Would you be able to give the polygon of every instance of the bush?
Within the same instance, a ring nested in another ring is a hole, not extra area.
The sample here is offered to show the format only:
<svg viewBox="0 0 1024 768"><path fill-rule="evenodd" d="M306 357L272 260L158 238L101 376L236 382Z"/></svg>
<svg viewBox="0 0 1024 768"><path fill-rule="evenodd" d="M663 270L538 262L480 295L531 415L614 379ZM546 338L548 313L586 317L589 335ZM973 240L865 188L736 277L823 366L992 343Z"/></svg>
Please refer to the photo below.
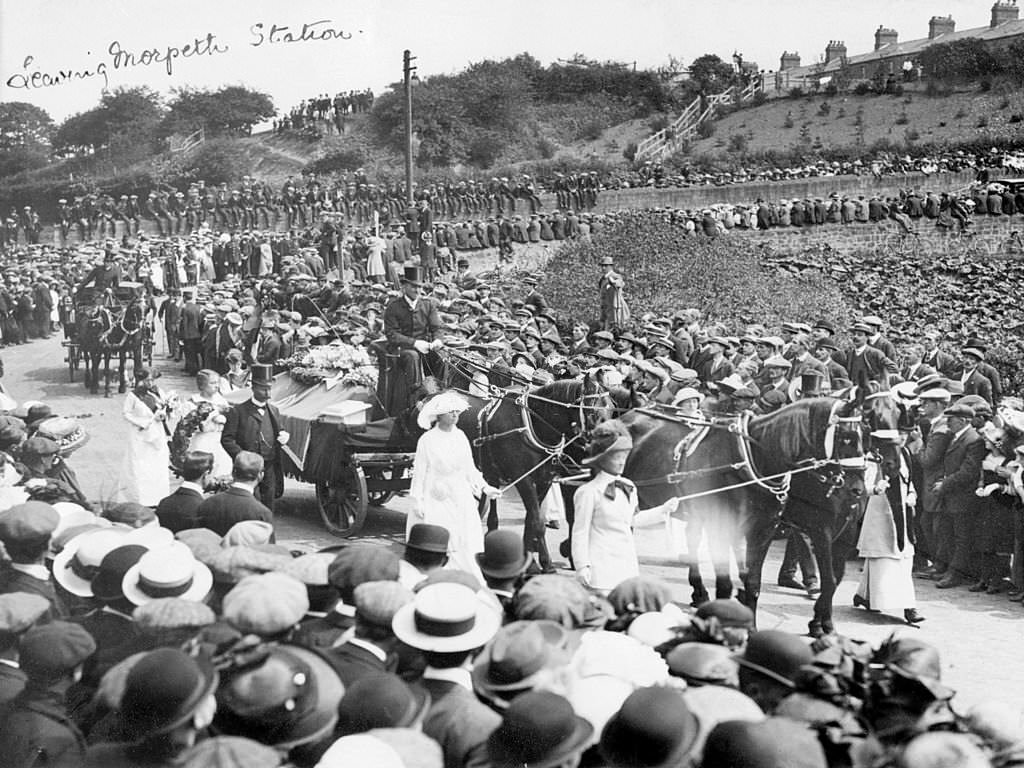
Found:
<svg viewBox="0 0 1024 768"><path fill-rule="evenodd" d="M706 120L698 125L696 132L699 138L704 139L710 138L715 133L716 127L714 121L710 120Z"/></svg>
<svg viewBox="0 0 1024 768"><path fill-rule="evenodd" d="M353 171L366 164L366 158L362 151L356 148L345 148L332 151L308 163L303 170L305 173L328 174Z"/></svg>
<svg viewBox="0 0 1024 768"><path fill-rule="evenodd" d="M981 92L987 92L991 91L993 84L991 80L987 78L981 80L979 84L979 88Z"/></svg>
<svg viewBox="0 0 1024 768"><path fill-rule="evenodd" d="M851 311L833 283L819 276L806 277L771 273L759 260L757 247L737 238L687 237L680 228L643 212L623 216L592 242L572 242L559 251L546 268L545 294L554 305L573 307L578 319L587 320L598 317L600 311L597 284L602 256L612 256L626 279L625 298L632 309L667 314L683 306L701 307L712 321L725 322L731 331L741 332L746 324L757 321L776 326L792 315L794 307L800 307L801 317L824 317L844 325Z"/></svg>
<svg viewBox="0 0 1024 768"><path fill-rule="evenodd" d="M864 81L857 83L853 90L854 95L863 96L870 94L872 91L871 83Z"/></svg>
<svg viewBox="0 0 1024 768"><path fill-rule="evenodd" d="M829 82L823 90L824 95L828 97L835 97L838 93L838 89L837 85L833 82Z"/></svg>
<svg viewBox="0 0 1024 768"><path fill-rule="evenodd" d="M761 106L767 102L767 98L766 94L762 91L757 91L754 95L751 100L752 106L756 107Z"/></svg>
<svg viewBox="0 0 1024 768"><path fill-rule="evenodd" d="M539 139L536 146L541 158L547 160L553 158L557 152L558 146L548 138L544 137L544 138ZM636 147L634 142L633 143L634 155Z"/></svg>
<svg viewBox="0 0 1024 768"><path fill-rule="evenodd" d="M504 144L498 136L491 134L479 134L470 141L468 160L480 169L488 168L493 165L500 155Z"/></svg>
<svg viewBox="0 0 1024 768"><path fill-rule="evenodd" d="M652 119L648 124L652 134L656 133L666 128L670 123L669 118L665 115L660 115Z"/></svg>
<svg viewBox="0 0 1024 768"><path fill-rule="evenodd" d="M729 137L728 146L730 152L741 153L746 151L748 144L748 140L746 136L742 134L734 134Z"/></svg>
<svg viewBox="0 0 1024 768"><path fill-rule="evenodd" d="M180 183L202 179L212 186L236 181L249 172L248 159L243 149L235 142L229 139L214 139L201 145L189 155L177 180Z"/></svg>
<svg viewBox="0 0 1024 768"><path fill-rule="evenodd" d="M623 156L627 161L632 162L635 158L638 147L637 142L631 140L627 145L623 151Z"/></svg>
<svg viewBox="0 0 1024 768"><path fill-rule="evenodd" d="M802 98L805 94L803 88L799 87L793 87L789 92L789 97L793 99L798 99Z"/></svg>

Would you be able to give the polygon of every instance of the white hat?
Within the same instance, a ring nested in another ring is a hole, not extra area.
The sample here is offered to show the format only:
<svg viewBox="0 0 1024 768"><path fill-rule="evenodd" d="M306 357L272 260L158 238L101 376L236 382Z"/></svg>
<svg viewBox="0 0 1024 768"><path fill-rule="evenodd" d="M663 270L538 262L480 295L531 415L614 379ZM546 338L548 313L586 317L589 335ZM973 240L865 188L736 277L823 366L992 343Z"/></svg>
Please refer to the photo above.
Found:
<svg viewBox="0 0 1024 768"><path fill-rule="evenodd" d="M704 395L694 388L690 387L682 387L676 394L672 402L672 406L677 406L686 400L695 399L700 403L704 400Z"/></svg>
<svg viewBox="0 0 1024 768"><path fill-rule="evenodd" d="M468 586L455 583L438 583L425 586L416 594L414 600L400 608L392 619L392 630L397 638L411 647L427 652L454 652L467 651L483 646L495 635L501 624L501 616L488 601Z"/></svg>
<svg viewBox="0 0 1024 768"><path fill-rule="evenodd" d="M205 565L197 561L187 545L177 540L168 545L150 550L126 572L122 582L122 590L126 598L135 605L143 605L158 598L173 597L185 600L202 601L211 590L213 582L212 571Z"/></svg>
<svg viewBox="0 0 1024 768"><path fill-rule="evenodd" d="M937 387L926 390L918 395L919 400L951 401L951 394L947 389Z"/></svg>
<svg viewBox="0 0 1024 768"><path fill-rule="evenodd" d="M127 543L128 529L112 528L88 531L70 540L61 551L55 556L52 567L53 577L58 584L72 594L81 597L93 597L91 582L98 572L100 564L105 556L115 549Z"/></svg>
<svg viewBox="0 0 1024 768"><path fill-rule="evenodd" d="M446 391L438 394L426 403L417 417L417 423L424 430L430 429L440 414L456 411L461 413L469 408L468 402L460 395L454 392Z"/></svg>

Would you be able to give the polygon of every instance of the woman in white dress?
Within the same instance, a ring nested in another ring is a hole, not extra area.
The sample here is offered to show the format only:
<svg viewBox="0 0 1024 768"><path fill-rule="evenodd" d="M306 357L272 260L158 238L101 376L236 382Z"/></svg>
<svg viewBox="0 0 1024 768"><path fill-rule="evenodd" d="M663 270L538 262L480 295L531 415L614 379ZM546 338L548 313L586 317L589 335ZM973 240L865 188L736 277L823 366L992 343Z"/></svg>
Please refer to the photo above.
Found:
<svg viewBox="0 0 1024 768"><path fill-rule="evenodd" d="M925 620L916 609L916 596L912 573L915 548L911 538L913 526L912 511L916 503L916 493L910 479L910 457L906 444L906 434L891 429L872 432L873 440L896 442L896 461L868 461L865 476L865 486L871 491L857 545L859 553L865 562L853 604L871 611L903 611L905 620L912 625Z"/></svg>
<svg viewBox="0 0 1024 768"><path fill-rule="evenodd" d="M170 458L166 422L172 405L156 385L155 378L147 368L140 368L135 371L135 388L126 396L121 413L129 424L127 444L119 476L119 484L114 500L132 502L148 506L155 506L170 493L168 469Z"/></svg>
<svg viewBox="0 0 1024 768"><path fill-rule="evenodd" d="M487 484L474 462L469 441L465 434L457 425L459 415L468 408L468 403L455 392L442 392L426 402L418 417L418 424L427 431L418 440L409 495L413 503L413 511L407 516L406 536L416 522L439 525L449 530L449 561L451 566L475 575L484 583L474 555L483 551L483 532L476 498L482 493L492 499L501 494L499 490Z"/></svg>
<svg viewBox="0 0 1024 768"><path fill-rule="evenodd" d="M206 369L198 372L196 379L198 392L189 398L193 410L197 409L201 403L206 403L214 407L200 424L191 437L188 450L208 452L214 456L214 462L211 477L221 477L230 476L232 471L232 460L221 444L221 437L226 419L225 415L230 406L221 392L223 380L219 374L212 370Z"/></svg>
<svg viewBox="0 0 1024 768"><path fill-rule="evenodd" d="M662 504L639 512L637 491L633 483L621 476L633 444L627 428L620 420L609 420L595 427L583 464L590 466L594 474L591 480L579 487L574 495L574 515L571 550L578 581L595 591L606 594L625 580L639 575L639 565L633 531L634 527L662 523L668 531L668 517L678 508L679 498L671 498Z"/></svg>

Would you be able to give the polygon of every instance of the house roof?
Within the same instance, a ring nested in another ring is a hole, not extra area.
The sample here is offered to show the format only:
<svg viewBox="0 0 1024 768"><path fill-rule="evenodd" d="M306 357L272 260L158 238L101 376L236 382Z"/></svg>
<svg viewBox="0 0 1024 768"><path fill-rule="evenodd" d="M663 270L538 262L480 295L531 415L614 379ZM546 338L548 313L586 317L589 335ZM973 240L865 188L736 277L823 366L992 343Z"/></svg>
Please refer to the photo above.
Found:
<svg viewBox="0 0 1024 768"><path fill-rule="evenodd" d="M994 27L987 26L971 28L938 35L933 38L924 38L888 44L876 50L847 57L846 62L847 66L857 66L896 57L906 58L915 56L931 45L939 43L947 43L969 38L977 38L984 41L993 41L1024 34L1024 20L1011 20ZM842 60L834 59L826 64L804 66L785 70L789 76L811 76L816 74L825 75L838 71L842 65Z"/></svg>

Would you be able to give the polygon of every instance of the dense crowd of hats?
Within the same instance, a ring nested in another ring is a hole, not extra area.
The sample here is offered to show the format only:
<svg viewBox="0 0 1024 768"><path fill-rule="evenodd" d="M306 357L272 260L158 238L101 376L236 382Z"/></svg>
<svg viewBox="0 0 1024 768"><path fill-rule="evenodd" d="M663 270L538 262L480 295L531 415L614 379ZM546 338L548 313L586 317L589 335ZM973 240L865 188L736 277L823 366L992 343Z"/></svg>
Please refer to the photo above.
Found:
<svg viewBox="0 0 1024 768"><path fill-rule="evenodd" d="M447 565L445 528L416 525L404 547L361 543L300 555L273 544L235 545L205 529L186 530L175 536L154 521L133 528L98 517L62 532L63 512L36 502L0 511L0 538L11 561L0 575L0 739L7 764L123 765L401 767L598 765L631 768L666 766L860 766L887 759L918 767L958 755L1003 766L1024 738L1020 725L982 706L962 716L948 705L955 693L942 683L938 652L917 638L894 636L877 648L835 635L815 642L776 630L755 631L752 612L733 600L709 601L693 612L672 602L669 585L646 575L626 580L603 599L561 575L529 575L520 537L506 531L490 532L478 560L487 583Z"/></svg>

